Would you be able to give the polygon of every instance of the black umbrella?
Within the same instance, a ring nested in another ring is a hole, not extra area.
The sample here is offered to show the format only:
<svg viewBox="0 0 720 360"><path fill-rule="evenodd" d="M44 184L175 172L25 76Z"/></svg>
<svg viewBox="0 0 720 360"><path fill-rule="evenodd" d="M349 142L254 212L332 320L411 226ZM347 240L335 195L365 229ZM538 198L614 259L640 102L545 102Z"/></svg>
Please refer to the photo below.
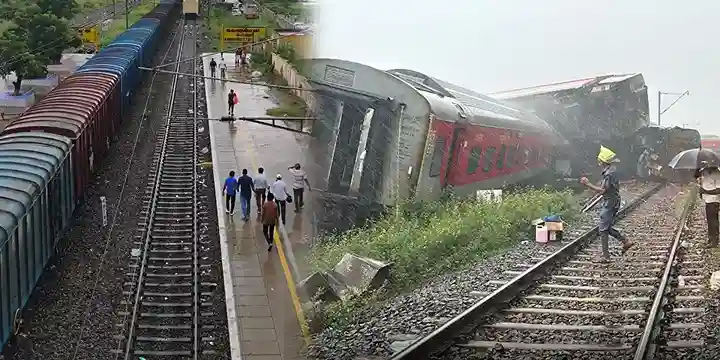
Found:
<svg viewBox="0 0 720 360"><path fill-rule="evenodd" d="M676 155L669 163L670 167L677 170L697 170L707 165L716 166L720 165L720 159L714 151L707 149L701 149L697 148L695 149L685 150Z"/></svg>

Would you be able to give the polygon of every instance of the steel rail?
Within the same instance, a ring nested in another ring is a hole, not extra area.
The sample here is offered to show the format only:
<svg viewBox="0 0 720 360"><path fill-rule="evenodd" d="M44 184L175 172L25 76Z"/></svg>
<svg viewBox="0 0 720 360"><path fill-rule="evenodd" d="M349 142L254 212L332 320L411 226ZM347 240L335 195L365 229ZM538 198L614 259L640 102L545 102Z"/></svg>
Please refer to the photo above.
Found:
<svg viewBox="0 0 720 360"><path fill-rule="evenodd" d="M697 196L697 189L693 189L685 202L684 206L673 241L671 249L652 305L644 331L635 353L634 360L650 360L654 358L656 347L656 339L662 329L662 321L666 312L663 308L667 299L667 291L670 284L670 279L673 275L673 270L678 253L680 249L681 238L694 206Z"/></svg>
<svg viewBox="0 0 720 360"><path fill-rule="evenodd" d="M193 309L194 307L193 334L194 360L198 360L201 353L200 317L200 296L201 292L200 285L201 280L200 275L200 265L199 260L200 254L198 233L199 233L198 209L197 205L199 202L198 187L197 185L199 176L198 171L198 153L196 147L198 143L197 118L198 82L198 78L194 76L191 84L193 85L191 90L193 94L192 103L193 129L193 157L192 162L193 164L192 187L194 228L192 241L193 245ZM193 44L193 58L196 58L198 46L196 46L198 28L193 30L195 37ZM197 60L192 62L193 76L198 74ZM193 25L196 25L196 21L192 21Z"/></svg>
<svg viewBox="0 0 720 360"><path fill-rule="evenodd" d="M589 241L597 236L598 227L595 226L554 253L526 270L443 325L427 336L420 339L390 358L392 360L427 359L429 355L437 353L452 345L452 340L458 336L464 334L480 325L482 321L482 316L494 310L516 297L519 293L528 288L557 264L567 259ZM618 212L618 219L625 216L666 185L666 183L659 183L626 206Z"/></svg>

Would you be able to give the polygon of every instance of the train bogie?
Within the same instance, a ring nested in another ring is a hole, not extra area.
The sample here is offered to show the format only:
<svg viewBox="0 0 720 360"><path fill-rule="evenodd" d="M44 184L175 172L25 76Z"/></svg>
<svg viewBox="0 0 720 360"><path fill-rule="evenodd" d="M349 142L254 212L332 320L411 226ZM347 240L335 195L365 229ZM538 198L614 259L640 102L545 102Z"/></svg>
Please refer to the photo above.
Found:
<svg viewBox="0 0 720 360"><path fill-rule="evenodd" d="M0 136L0 214L0 343L5 343L11 336L17 311L22 309L27 302L47 262L53 254L58 235L67 224L74 208L73 195L73 180L70 153L71 143L70 139L52 134L34 133L25 133Z"/></svg>

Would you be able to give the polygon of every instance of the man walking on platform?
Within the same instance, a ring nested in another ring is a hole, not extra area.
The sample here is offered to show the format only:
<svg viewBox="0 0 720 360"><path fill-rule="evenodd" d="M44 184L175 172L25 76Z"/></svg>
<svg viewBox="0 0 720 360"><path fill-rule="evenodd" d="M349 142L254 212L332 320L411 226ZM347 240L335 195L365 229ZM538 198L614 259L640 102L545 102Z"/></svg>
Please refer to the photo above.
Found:
<svg viewBox="0 0 720 360"><path fill-rule="evenodd" d="M234 116L234 107L236 103L237 105L238 100L237 95L232 88L228 94L228 100L229 114L230 116Z"/></svg>
<svg viewBox="0 0 720 360"><path fill-rule="evenodd" d="M312 191L305 172L301 169L301 165L298 163L290 167L289 166L289 170L292 176L292 184L295 206L295 213L299 212L304 205L304 191L305 185L307 185L308 191Z"/></svg>
<svg viewBox="0 0 720 360"><path fill-rule="evenodd" d="M234 215L235 200L236 196L236 192L238 187L238 183L235 177L235 171L230 171L229 175L226 179L222 190L225 195L226 213Z"/></svg>
<svg viewBox="0 0 720 360"><path fill-rule="evenodd" d="M237 180L240 193L241 207L243 218L245 221L249 220L250 204L251 199L253 191L254 191L253 180L248 174L247 169L242 169L242 176Z"/></svg>
<svg viewBox="0 0 720 360"><path fill-rule="evenodd" d="M261 214L261 209L266 198L266 193L269 186L268 182L264 173L264 168L260 167L258 170L258 174L253 178L255 193L257 209L258 214Z"/></svg>
<svg viewBox="0 0 720 360"><path fill-rule="evenodd" d="M271 186L271 192L275 199L275 201L278 206L279 211L282 222L284 225L286 222L286 208L287 200L291 198L287 191L287 187L280 174L277 174L275 182Z"/></svg>
<svg viewBox="0 0 720 360"><path fill-rule="evenodd" d="M217 64L214 59L211 59L210 64L209 62L211 73L211 77L215 79L216 73Z"/></svg>
<svg viewBox="0 0 720 360"><path fill-rule="evenodd" d="M278 208L274 200L274 197L272 193L267 194L267 201L263 203L261 211L261 218L263 226L263 233L265 238L268 245L268 251L272 250L274 235L274 229L277 224L278 214Z"/></svg>
<svg viewBox="0 0 720 360"><path fill-rule="evenodd" d="M619 180L616 174L614 163L618 162L615 153L609 149L602 146L597 158L598 165L602 167L602 181L600 186L592 184L585 176L580 179L581 183L602 195L603 199L598 228L602 246L602 255L595 261L605 263L610 262L609 242L609 235L618 240L623 244L622 248L623 254L634 245L628 240L613 227L616 217L621 205L621 199L619 189Z"/></svg>
<svg viewBox="0 0 720 360"><path fill-rule="evenodd" d="M227 67L227 65L223 62L218 66L220 67L220 71L221 79L226 79Z"/></svg>

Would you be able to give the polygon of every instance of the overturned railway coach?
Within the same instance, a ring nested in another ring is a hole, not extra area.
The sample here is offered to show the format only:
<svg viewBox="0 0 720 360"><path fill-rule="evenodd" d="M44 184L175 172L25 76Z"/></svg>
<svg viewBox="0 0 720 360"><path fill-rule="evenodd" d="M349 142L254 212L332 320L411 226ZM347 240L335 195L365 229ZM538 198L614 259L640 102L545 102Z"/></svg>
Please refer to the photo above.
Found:
<svg viewBox="0 0 720 360"><path fill-rule="evenodd" d="M496 188L528 180L547 170L553 148L564 140L545 122L533 114L519 110L492 98L411 70L399 69L384 71L353 62L331 59L312 59L311 64L311 79L316 95L319 123L312 129L318 146L313 151L314 158L318 160L318 173L324 173L328 192L340 195L362 198L370 202L392 205L399 199L412 197L424 200L438 199L447 188L459 196L475 196L478 190Z"/></svg>
<svg viewBox="0 0 720 360"><path fill-rule="evenodd" d="M0 227L0 346L4 345L12 335L15 322L25 306L48 261L54 253L59 236L66 227L77 205L82 201L93 171L98 168L110 150L111 143L120 130L123 120L129 118L132 96L144 76L138 67L150 65L167 29L180 10L180 2L162 0L155 8L95 55L74 74L64 80L44 98L11 122L0 134Z"/></svg>
<svg viewBox="0 0 720 360"><path fill-rule="evenodd" d="M587 78L495 93L490 96L535 113L560 132L563 137L568 140L569 146L561 152L557 158L567 160L568 165L559 170L570 176L576 176L595 170L593 164L586 160L593 158L601 144L614 144L643 127L649 125L649 106L647 90L642 73L635 74L607 75ZM617 148L614 150L624 153L630 149Z"/></svg>

